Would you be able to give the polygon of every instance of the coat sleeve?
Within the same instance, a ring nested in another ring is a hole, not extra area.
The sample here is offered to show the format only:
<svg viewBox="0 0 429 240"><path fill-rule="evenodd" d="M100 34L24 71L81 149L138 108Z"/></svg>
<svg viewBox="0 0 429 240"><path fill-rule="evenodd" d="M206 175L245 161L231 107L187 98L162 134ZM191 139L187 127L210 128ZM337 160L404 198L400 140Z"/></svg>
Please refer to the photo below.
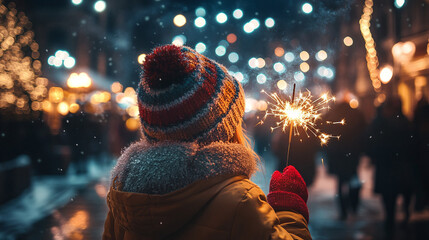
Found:
<svg viewBox="0 0 429 240"><path fill-rule="evenodd" d="M297 213L286 211L275 212L266 200L266 197L260 188L256 186L254 186L245 194L236 209L231 235L231 239L270 239L277 240L284 239L291 240L296 239L301 240L307 240L312 238L308 229L307 223L303 216Z"/></svg>

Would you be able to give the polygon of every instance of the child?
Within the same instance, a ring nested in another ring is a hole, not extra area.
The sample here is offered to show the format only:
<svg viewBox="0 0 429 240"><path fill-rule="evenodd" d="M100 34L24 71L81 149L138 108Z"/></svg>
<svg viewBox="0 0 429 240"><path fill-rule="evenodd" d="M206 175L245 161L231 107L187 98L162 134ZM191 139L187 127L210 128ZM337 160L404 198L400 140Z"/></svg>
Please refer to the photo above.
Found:
<svg viewBox="0 0 429 240"><path fill-rule="evenodd" d="M286 167L282 173L277 171L272 175L268 200L260 188L248 179L257 169L258 158L251 148L241 126L244 109L244 93L240 83L229 75L225 67L187 47L167 45L156 48L146 57L138 91L138 102L141 121L141 129L145 139L133 144L124 151L112 173L113 180L107 199L109 211L105 224L103 239L276 239L312 239L307 226L309 216L306 204L308 195L305 182L293 166Z"/></svg>

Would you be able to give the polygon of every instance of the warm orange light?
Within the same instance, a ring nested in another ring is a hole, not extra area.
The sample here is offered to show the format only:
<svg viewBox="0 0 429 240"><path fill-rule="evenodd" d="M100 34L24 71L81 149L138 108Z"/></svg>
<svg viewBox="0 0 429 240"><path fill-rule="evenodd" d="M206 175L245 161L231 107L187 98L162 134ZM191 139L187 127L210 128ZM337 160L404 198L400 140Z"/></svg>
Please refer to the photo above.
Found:
<svg viewBox="0 0 429 240"><path fill-rule="evenodd" d="M351 99L349 103L350 107L354 109L358 108L359 104L359 101L356 99Z"/></svg>
<svg viewBox="0 0 429 240"><path fill-rule="evenodd" d="M73 88L87 88L92 85L92 80L87 73L83 72L78 74L76 73L72 73L69 77L67 81L67 83L68 87Z"/></svg>
<svg viewBox="0 0 429 240"><path fill-rule="evenodd" d="M111 90L113 93L117 93L122 92L123 88L122 84L118 82L114 82L111 86Z"/></svg>
<svg viewBox="0 0 429 240"><path fill-rule="evenodd" d="M310 57L308 52L304 51L303 50L300 54L300 56L301 60L306 61L310 58L308 57Z"/></svg>
<svg viewBox="0 0 429 240"><path fill-rule="evenodd" d="M76 103L72 103L71 105L70 103L69 110L71 113L75 113L79 110L80 106Z"/></svg>
<svg viewBox="0 0 429 240"><path fill-rule="evenodd" d="M141 64L143 64L145 60L146 54L140 54L137 59L139 64L143 65Z"/></svg>
<svg viewBox="0 0 429 240"><path fill-rule="evenodd" d="M53 108L52 107L51 101L50 103L48 100L44 100L42 103L42 107L43 111L47 112L51 112Z"/></svg>
<svg viewBox="0 0 429 240"><path fill-rule="evenodd" d="M308 72L310 68L309 64L305 62L304 62L300 64L300 68L302 72Z"/></svg>
<svg viewBox="0 0 429 240"><path fill-rule="evenodd" d="M129 131L135 131L139 129L140 125L140 121L137 119L133 118L129 118L126 122L126 126Z"/></svg>
<svg viewBox="0 0 429 240"><path fill-rule="evenodd" d="M185 16L181 15L183 14L179 14L175 16L173 20L173 22L177 27L181 27L185 25L186 24L186 20Z"/></svg>
<svg viewBox="0 0 429 240"><path fill-rule="evenodd" d="M57 107L57 111L62 115L67 115L69 111L69 107L67 103L66 102L63 102L59 103Z"/></svg>
<svg viewBox="0 0 429 240"><path fill-rule="evenodd" d="M139 115L139 111L138 106L134 105L135 106L131 106L126 110L128 114L132 117L138 117Z"/></svg>
<svg viewBox="0 0 429 240"><path fill-rule="evenodd" d="M279 80L277 83L277 87L281 90L282 90L286 89L287 85L287 82L284 80Z"/></svg>
<svg viewBox="0 0 429 240"><path fill-rule="evenodd" d="M64 93L62 88L58 87L51 87L49 90L49 100L54 103L58 103L62 101L64 96Z"/></svg>
<svg viewBox="0 0 429 240"><path fill-rule="evenodd" d="M403 64L409 62L412 58L413 57L416 50L416 46L415 46L414 42L408 41L406 42L399 42L395 44L392 48L392 54L395 60Z"/></svg>
<svg viewBox="0 0 429 240"><path fill-rule="evenodd" d="M233 33L231 33L227 35L227 41L231 44L236 42L237 40L237 36Z"/></svg>
<svg viewBox="0 0 429 240"><path fill-rule="evenodd" d="M274 51L275 55L278 57L279 57L283 56L285 52L283 48L281 47L276 47Z"/></svg>
<svg viewBox="0 0 429 240"><path fill-rule="evenodd" d="M262 58L258 58L257 60L257 64L258 68L263 68L265 65L266 64L264 59Z"/></svg>

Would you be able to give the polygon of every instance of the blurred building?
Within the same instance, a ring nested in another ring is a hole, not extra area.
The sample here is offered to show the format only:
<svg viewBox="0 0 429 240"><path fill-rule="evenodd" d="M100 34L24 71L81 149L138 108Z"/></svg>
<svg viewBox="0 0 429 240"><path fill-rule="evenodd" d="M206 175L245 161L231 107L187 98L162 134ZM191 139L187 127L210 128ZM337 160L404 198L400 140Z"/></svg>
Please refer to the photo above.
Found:
<svg viewBox="0 0 429 240"><path fill-rule="evenodd" d="M356 2L352 8L349 15L343 16L341 27L341 36L343 41L339 43L340 51L337 64L337 80L336 85L337 89L352 89L352 93L359 98L359 105L366 113L367 119L371 119L374 112L374 107L378 106L389 96L399 96L402 100L404 114L411 118L416 103L423 96L429 96L428 80L429 76L429 13L429 1L425 0L410 1L392 0L374 1L368 0L363 2ZM351 37L352 41L346 37Z"/></svg>

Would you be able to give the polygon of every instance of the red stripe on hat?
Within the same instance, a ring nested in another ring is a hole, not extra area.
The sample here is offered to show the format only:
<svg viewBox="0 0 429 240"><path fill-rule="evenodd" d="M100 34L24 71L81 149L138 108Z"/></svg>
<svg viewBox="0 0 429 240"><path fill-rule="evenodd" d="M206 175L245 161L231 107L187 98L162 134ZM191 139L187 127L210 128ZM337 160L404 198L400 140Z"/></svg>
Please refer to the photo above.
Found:
<svg viewBox="0 0 429 240"><path fill-rule="evenodd" d="M212 97L216 87L217 73L216 68L213 64L209 63L208 66L212 73L207 72L203 67L203 78L205 79L201 86L194 94L194 95L188 98L181 103L175 105L171 108L165 110L155 111L145 107L139 103L139 107L140 115L141 119L150 125L157 126L166 126L178 123L190 118L196 114Z"/></svg>

